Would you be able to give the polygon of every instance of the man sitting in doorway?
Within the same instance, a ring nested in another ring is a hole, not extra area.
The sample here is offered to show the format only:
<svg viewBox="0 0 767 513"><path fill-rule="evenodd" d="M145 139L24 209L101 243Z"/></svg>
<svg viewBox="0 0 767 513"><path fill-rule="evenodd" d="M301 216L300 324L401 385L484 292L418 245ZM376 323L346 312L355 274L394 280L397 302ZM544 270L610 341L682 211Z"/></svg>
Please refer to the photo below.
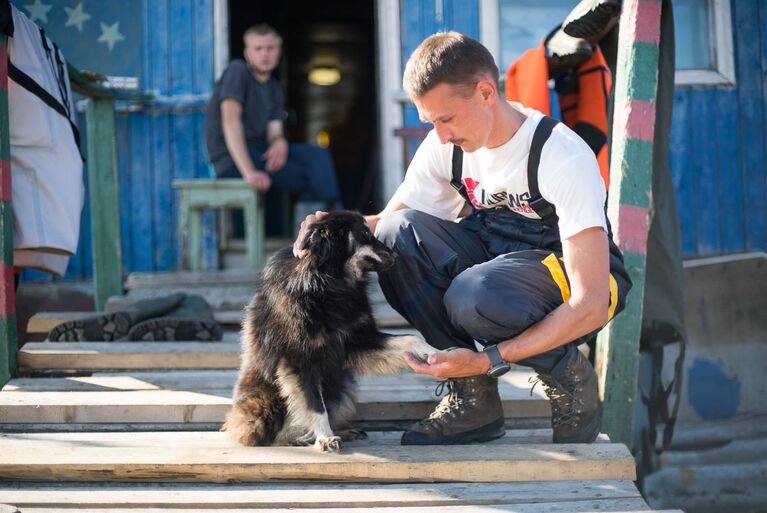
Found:
<svg viewBox="0 0 767 513"><path fill-rule="evenodd" d="M285 137L283 123L285 113L283 92L279 83L271 74L280 60L282 39L270 25L260 24L246 30L243 36L245 60L235 59L228 66L217 83L206 111L205 122L205 137L209 157L218 178L243 177L256 190L266 192L272 187L298 194L295 218L301 220L314 210L338 207L340 195L335 169L330 155L325 149L305 144L289 144Z"/></svg>

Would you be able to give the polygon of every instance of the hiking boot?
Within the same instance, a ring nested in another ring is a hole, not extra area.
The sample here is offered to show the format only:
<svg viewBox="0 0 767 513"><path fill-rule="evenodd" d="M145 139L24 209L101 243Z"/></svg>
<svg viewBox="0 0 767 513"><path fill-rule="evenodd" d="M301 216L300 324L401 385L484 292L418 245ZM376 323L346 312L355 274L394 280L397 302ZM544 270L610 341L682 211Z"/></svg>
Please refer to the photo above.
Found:
<svg viewBox="0 0 767 513"><path fill-rule="evenodd" d="M446 382L448 391L436 408L427 418L416 423L403 433L401 445L447 445L489 441L505 436L504 414L497 386L497 380L484 375L465 378L452 378L439 384L437 390L439 396Z"/></svg>
<svg viewBox="0 0 767 513"><path fill-rule="evenodd" d="M568 72L574 71L590 58L593 53L593 49L592 45L583 39L570 36L558 27L551 32L547 36L544 41L545 52L548 70L549 78L557 78Z"/></svg>
<svg viewBox="0 0 767 513"><path fill-rule="evenodd" d="M615 25L619 21L622 5L622 0L582 0L566 17L562 25L562 30L567 34L574 37L586 39L593 44L598 43Z"/></svg>
<svg viewBox="0 0 767 513"><path fill-rule="evenodd" d="M599 410L597 376L590 362L574 347L553 369L550 374L541 372L537 373L551 404L553 436L554 443L590 443L595 440L601 430L601 416Z"/></svg>
<svg viewBox="0 0 767 513"><path fill-rule="evenodd" d="M144 299L129 303L122 303L114 308L107 307L105 313L84 318L65 322L54 327L49 333L48 341L108 341L125 340L128 336L132 326L146 319L161 315L172 310L180 305L186 296L183 292L160 297Z"/></svg>
<svg viewBox="0 0 767 513"><path fill-rule="evenodd" d="M177 307L161 316L152 318L136 324L131 328L127 336L127 340L138 341L220 341L223 337L223 331L221 327L215 320L209 305L202 296L192 295L186 295Z"/></svg>

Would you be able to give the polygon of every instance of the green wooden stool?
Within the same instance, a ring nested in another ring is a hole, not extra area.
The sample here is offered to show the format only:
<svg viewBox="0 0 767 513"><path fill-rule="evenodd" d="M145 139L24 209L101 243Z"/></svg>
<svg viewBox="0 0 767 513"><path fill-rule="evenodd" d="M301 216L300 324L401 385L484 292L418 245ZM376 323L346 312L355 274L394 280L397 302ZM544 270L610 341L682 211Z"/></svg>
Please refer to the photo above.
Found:
<svg viewBox="0 0 767 513"><path fill-rule="evenodd" d="M226 209L239 208L244 209L244 219L247 260L253 269L260 270L264 264L264 244L265 234L263 194L252 189L249 183L242 179L217 179L173 180L173 187L179 191L179 204L180 232L182 241L182 262L186 261L191 271L202 271L202 235L201 214L203 209L216 208Z"/></svg>

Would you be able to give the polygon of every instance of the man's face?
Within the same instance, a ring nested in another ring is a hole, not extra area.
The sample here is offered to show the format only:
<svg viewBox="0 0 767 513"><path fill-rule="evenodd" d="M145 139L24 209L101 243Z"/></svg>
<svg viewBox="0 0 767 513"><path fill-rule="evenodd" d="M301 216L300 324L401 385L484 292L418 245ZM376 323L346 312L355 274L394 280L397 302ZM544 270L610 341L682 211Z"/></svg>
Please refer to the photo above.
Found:
<svg viewBox="0 0 767 513"><path fill-rule="evenodd" d="M273 34L263 35L249 34L245 39L245 48L244 52L245 58L249 66L257 72L267 74L272 72L279 62L281 47L280 39Z"/></svg>
<svg viewBox="0 0 767 513"><path fill-rule="evenodd" d="M466 152L473 152L485 145L492 127L493 115L477 87L470 88L451 85L442 83L438 85L414 101L420 116L421 121L432 123L442 144L451 143L459 146Z"/></svg>

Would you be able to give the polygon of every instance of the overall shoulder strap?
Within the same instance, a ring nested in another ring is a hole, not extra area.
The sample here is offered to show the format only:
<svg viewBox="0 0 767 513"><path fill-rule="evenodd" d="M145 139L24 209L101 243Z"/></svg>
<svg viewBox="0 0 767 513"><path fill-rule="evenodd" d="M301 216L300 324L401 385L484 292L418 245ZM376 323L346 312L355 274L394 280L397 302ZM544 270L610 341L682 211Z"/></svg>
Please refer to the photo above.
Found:
<svg viewBox="0 0 767 513"><path fill-rule="evenodd" d="M527 174L530 197L528 201L529 206L538 214L547 226L552 226L556 225L558 219L556 214L555 207L543 198L540 193L538 179L538 171L542 150L545 143L551 134L553 129L558 123L558 121L548 116L544 116L539 123L535 130L530 148L527 170Z"/></svg>
<svg viewBox="0 0 767 513"><path fill-rule="evenodd" d="M459 145L454 145L452 155L452 178L450 184L466 201L470 203L468 194L462 182L462 174L463 152Z"/></svg>

